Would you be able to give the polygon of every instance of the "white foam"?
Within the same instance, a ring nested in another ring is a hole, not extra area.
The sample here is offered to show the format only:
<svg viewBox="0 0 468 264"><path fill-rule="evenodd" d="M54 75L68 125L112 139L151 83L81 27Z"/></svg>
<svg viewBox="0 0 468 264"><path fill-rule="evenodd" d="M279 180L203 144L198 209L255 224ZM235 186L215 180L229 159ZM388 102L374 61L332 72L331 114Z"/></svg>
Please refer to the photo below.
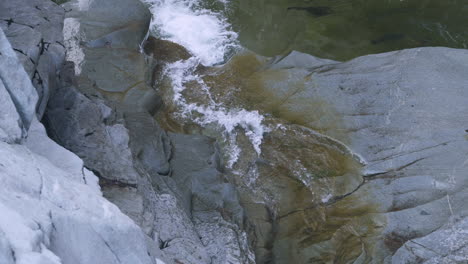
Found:
<svg viewBox="0 0 468 264"><path fill-rule="evenodd" d="M263 138L263 134L270 130L262 124L264 117L257 111L248 111L244 109L227 109L211 100L210 104L206 105L202 105L193 103L188 103L182 95L186 83L195 81L200 85L205 92L209 95L209 88L204 82L201 77L195 74L195 70L198 65L198 59L194 57L187 60L178 61L168 65L165 70L165 74L171 77L173 88L173 102L180 107L180 115L204 126L214 124L221 128L230 149L229 153L230 157L227 164L230 168L236 162L240 154L241 150L236 144L236 129L241 128L245 133L258 155L261 155L261 146Z"/></svg>
<svg viewBox="0 0 468 264"><path fill-rule="evenodd" d="M178 115L191 120L202 126L214 125L220 130L226 142L229 158L227 162L228 167L232 167L238 159L242 151L237 144L237 132L242 130L249 139L255 151L260 155L263 134L268 129L262 125L264 117L257 111L248 111L244 109L228 109L222 106L222 102L215 102L210 93L210 88L206 85L201 77L196 74L195 70L200 63L209 66L225 62L228 56L239 47L236 33L230 30L230 25L222 15L201 7L199 0L143 0L151 5L150 11L154 14L151 25L154 34L161 38L180 44L189 50L195 56L189 59L175 62L166 66L165 75L172 79L173 93L173 103L179 107ZM206 105L187 102L182 94L188 82L196 82L209 99ZM222 2L227 4L227 0Z"/></svg>
<svg viewBox="0 0 468 264"><path fill-rule="evenodd" d="M152 6L151 11L154 15L152 21L152 27L159 37L180 44L186 48L201 61L204 65L209 66L222 63L227 59L226 57L232 50L237 48L237 33L229 29L230 25L222 15L200 7L198 0L143 0Z"/></svg>

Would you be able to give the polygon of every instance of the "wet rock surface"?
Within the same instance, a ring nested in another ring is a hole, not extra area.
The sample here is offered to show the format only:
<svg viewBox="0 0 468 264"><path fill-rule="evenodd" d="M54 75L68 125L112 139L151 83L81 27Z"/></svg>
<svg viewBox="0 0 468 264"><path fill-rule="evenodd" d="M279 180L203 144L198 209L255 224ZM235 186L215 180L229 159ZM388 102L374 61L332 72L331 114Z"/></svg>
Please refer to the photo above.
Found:
<svg viewBox="0 0 468 264"><path fill-rule="evenodd" d="M466 202L468 143L467 128L468 51L445 48L420 48L361 57L343 63L294 52L270 59L247 53L237 55L225 65L210 67L199 65L192 70L199 78L190 80L181 95L190 103L204 104L212 99L226 107L260 111L265 128L258 153L249 136L249 125L237 125L234 129L239 158L229 165L229 145L224 134L212 123L205 126L179 114L172 98L174 93L167 69L168 65L193 59L191 53L178 44L146 36L151 15L146 6L135 0L70 1L61 6L46 0L28 1L2 1L0 8L0 58L0 181L4 184L0 193L0 263L9 263L262 263L467 263ZM309 12L314 17L328 16L328 9L306 9L298 5L289 11ZM201 89L203 82L210 85L211 95Z"/></svg>
<svg viewBox="0 0 468 264"><path fill-rule="evenodd" d="M236 57L223 67L198 69L210 85L212 99L230 106L259 109L266 116L265 123L270 129L263 137L260 156L255 155L250 142L241 133L236 136L242 153L228 176L239 191L241 203L245 210L250 240L254 243L257 263L263 263L356 262L394 263L418 261L465 261L463 242L454 242L466 239L459 226L464 222L464 194L466 158L466 131L464 118L467 80L465 76L466 50L442 48L421 48L361 57L345 63L321 59L297 52L265 62L264 58L247 54ZM169 112L173 122L179 122L182 131L210 134L214 133L211 127L193 129L195 124L189 119L181 119L172 105L162 110ZM199 84L188 83L182 94L192 103L206 104L209 99L201 95ZM437 250L418 242L439 236L436 240L459 245L451 248L443 247L437 257L432 252ZM223 93L226 89L233 93Z"/></svg>
<svg viewBox="0 0 468 264"><path fill-rule="evenodd" d="M343 185L339 183L341 177L335 177L336 182L329 182L328 189L331 194L321 206L297 206L299 201L314 199L301 197L288 204L298 207L286 214L279 213L279 222L273 249L278 263L293 259L298 263L331 260L341 263L352 260L365 262L410 263L417 261L425 261L429 263L466 261L464 242L466 237L459 227L464 223L465 215L466 161L468 153L465 128L466 121L466 104L468 80L465 76L468 54L466 50L442 48L421 48L361 57L345 63L327 62L323 64L311 63L310 67L303 64L304 60L317 61L313 57L296 52L275 61L266 71L254 74L251 79L263 81L258 97L251 99L259 106L274 112L277 117L301 124L342 142L362 160L362 166L356 171L354 184L350 177ZM303 144L293 145L287 139L279 138L276 142L280 142L289 148L276 158L291 152L296 157L314 157L309 154L296 153ZM308 189L313 193L319 192L321 185L314 181ZM279 163L267 155L272 151L265 150L262 156L268 161ZM317 219L322 215L325 226L317 228ZM313 153L330 153L308 145ZM267 190L275 190L275 183L262 187ZM265 143L263 149L274 147L274 143ZM336 171L337 165L330 164L339 176L344 173ZM460 245L451 247L443 246L450 243ZM316 162L321 159L313 158L306 161ZM293 171L301 170L300 166L294 166ZM294 60L300 62L292 69ZM274 73L277 77L268 80ZM296 227L288 228L294 222ZM327 142L328 147L335 145ZM315 171L309 167L308 172ZM340 185L347 187L341 190Z"/></svg>
<svg viewBox="0 0 468 264"><path fill-rule="evenodd" d="M224 180L217 163L215 142L207 137L169 134L161 128L152 115L163 103L152 83L152 70L158 65L157 61L140 52L140 44L144 39L150 18L148 10L138 1L128 0L118 3L119 7L114 9L108 7L116 5L113 1L92 2L88 7L79 6L72 2L66 4L75 11L68 13L65 20L64 35L68 35L67 30L78 30L75 38L65 39L69 55L82 55L68 58L74 60L74 64L68 64L61 74L62 85L51 98L46 115L46 122L52 137L82 158L86 166L99 176L104 196L115 204L135 221L151 239L158 244L168 263L224 263L228 260L249 264L247 238L238 225L242 223L242 211L234 187ZM121 6L132 6L130 11ZM95 28L93 21L99 22Z"/></svg>
<svg viewBox="0 0 468 264"><path fill-rule="evenodd" d="M176 135L170 137L159 126L150 114L160 103L146 75L154 62L138 51L146 32L150 16L147 9L137 1L122 1L115 5L115 1L97 1L92 4L92 9L82 10L72 2L67 4L72 8L65 22L65 34L81 33L66 41L68 59L73 59L76 63L64 63L65 49L53 51L56 61L46 63L51 67L43 70L59 85L46 87L48 95L40 99L31 83L37 68L28 68L35 51L30 37L62 36L61 21L49 27L37 25L35 30L18 36L10 27L6 37L1 31L1 68L2 119L0 124L2 144L1 176L6 191L2 192L1 243L1 259L6 263L68 263L193 263L224 263L228 260L247 262L248 249L246 236L235 222L243 222L230 216L225 207L240 210L233 185L222 181L222 173L217 170L213 141L209 139L198 141ZM172 163L181 164L182 154L172 157L172 152L185 147L196 149L208 149L207 155L200 158L214 161L201 164L199 178L193 189L190 177L186 184L173 175ZM40 16L42 8L63 17L65 9L48 1L38 1L37 5L2 3L2 15L15 16L24 8L34 16ZM50 140L36 116L40 118L44 109L35 107L38 100L48 106L44 119L49 135L63 146L77 154L81 159ZM10 41L16 47L26 45L31 51L30 60L23 60L25 71L16 57L23 58L10 47ZM188 209L178 197L196 192L203 201ZM213 187L211 193L203 193L200 181L211 181L223 188L219 191ZM11 234L24 231L25 237L15 237ZM30 165L19 168L15 164L25 163L30 160ZM93 18L97 18L99 23L89 26ZM184 142L174 149L173 141ZM19 182L13 175L25 175ZM207 197L221 202L207 203ZM192 213L195 209L197 221L193 220ZM119 207L107 202L102 195ZM202 172L206 164L207 176ZM112 12L117 6L120 13ZM31 241L30 245L20 241ZM181 183L189 188L183 189ZM14 145L22 142L26 145Z"/></svg>

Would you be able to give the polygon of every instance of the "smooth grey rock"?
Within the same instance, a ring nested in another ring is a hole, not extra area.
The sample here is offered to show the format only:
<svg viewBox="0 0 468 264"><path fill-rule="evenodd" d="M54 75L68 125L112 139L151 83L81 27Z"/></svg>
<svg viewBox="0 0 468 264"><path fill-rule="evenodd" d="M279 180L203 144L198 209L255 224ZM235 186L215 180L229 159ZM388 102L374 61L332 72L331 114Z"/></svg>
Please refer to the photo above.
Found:
<svg viewBox="0 0 468 264"><path fill-rule="evenodd" d="M157 243L147 237L140 228L114 205L102 197L97 177L83 166L83 161L75 155L49 139L44 128L35 115L35 108L38 97L30 78L35 78L35 74L27 75L0 28L0 92L2 103L0 114L3 118L0 123L0 181L2 185L0 196L0 263L7 263L137 263L160 264L166 261L164 253L159 250ZM53 49L53 44L43 47L51 52L50 56L40 56L36 71L53 77L56 73L56 66L62 63L65 49ZM34 14L29 14L31 7L41 11L42 5L29 6L37 2L31 1L27 2L28 6L22 10L25 2L3 1L1 5L1 16L8 12L18 14L18 22L22 19L34 21ZM16 31L10 31L11 40L18 47L22 45L34 55L33 43L28 43L28 38L37 36L36 31L25 31L23 36ZM61 18L60 21L51 21L57 26L45 27L37 30L46 38L52 39L56 36L61 37ZM125 144L125 138L118 134L120 129L109 131L110 137L117 146ZM109 117L111 110L103 104L96 104L94 110L101 111L105 117ZM72 80L64 75L63 87L73 89L70 85ZM38 1L42 4L57 6L49 1ZM47 96L42 96L41 101L45 107ZM30 63L24 65L29 70L33 69ZM43 11L49 14L54 13L53 9ZM25 59L28 55L16 52ZM24 142L24 145L12 144ZM24 140L27 131L29 136ZM42 27L38 23L35 27Z"/></svg>
<svg viewBox="0 0 468 264"><path fill-rule="evenodd" d="M104 0L102 1L83 2L81 1L71 1L65 4L64 7L72 11L67 14L64 23L64 27L65 45L67 49L67 60L75 62L75 73L80 74L86 51L90 51L95 53L100 51L106 53L112 52L112 49L126 49L122 52L129 52L134 51L133 56L137 58L141 43L146 35L151 15L148 10L140 1L134 0L122 0L114 1ZM120 57L119 60L123 60L126 58ZM91 60L94 55L90 54Z"/></svg>
<svg viewBox="0 0 468 264"><path fill-rule="evenodd" d="M79 182L83 182L96 191L100 192L98 181L94 174L84 167L84 162L72 152L66 150L49 138L43 125L36 119L34 119L31 125L28 136L24 144L34 153L45 157L57 167L67 172L73 176L73 179Z"/></svg>
<svg viewBox="0 0 468 264"><path fill-rule="evenodd" d="M145 111L153 111L161 102L155 90L151 87L149 78L152 62L147 60L146 56L140 52L140 45L146 36L151 15L148 10L139 0L119 0L118 2L112 1L97 1L86 3L74 1L65 4L73 10L67 14L64 27L65 45L67 49L67 59L75 63L75 72L92 86L92 90L98 91L104 94L108 100L116 101L122 103L136 110Z"/></svg>
<svg viewBox="0 0 468 264"><path fill-rule="evenodd" d="M284 56L278 56L273 58L269 63L268 69L276 69L299 68L313 68L318 66L322 66L330 64L335 64L340 62L331 60L319 58L312 56L296 51L292 51Z"/></svg>
<svg viewBox="0 0 468 264"><path fill-rule="evenodd" d="M173 148L171 159L172 172L170 176L175 182L179 189L181 194L181 201L188 213L195 209L192 205L195 199L198 200L198 210L208 210L225 209L234 214L234 216L240 223L243 218L243 213L238 201L237 193L232 184L228 183L226 177L221 172L220 158L215 140L206 136L198 135L189 135L175 134L171 133L170 136Z"/></svg>
<svg viewBox="0 0 468 264"><path fill-rule="evenodd" d="M129 145L135 157L139 160L141 164L150 175L168 175L171 170L169 162L172 152L170 141L166 133L159 125L152 116L145 112L125 112L124 114L125 126L131 128L129 131L130 143Z"/></svg>
<svg viewBox="0 0 468 264"><path fill-rule="evenodd" d="M192 196L194 192L194 188L199 178L203 176L216 179L220 177L219 173L216 169L216 162L215 151L213 146L214 140L204 136L175 134L170 134L171 140L173 143L173 152L171 162L171 166L173 170L170 177L174 180L180 191L181 196L180 199L187 213L191 214L192 208ZM211 208L218 208L222 207L222 200L212 199L207 199Z"/></svg>
<svg viewBox="0 0 468 264"><path fill-rule="evenodd" d="M71 1L65 4L64 7L73 9L67 14L67 18L75 17L81 21L80 30L85 38L85 45L93 48L100 47L128 48L134 50L138 50L143 39L147 33L151 15L149 11L142 2L135 0L103 0L99 1L90 1L86 2L80 1Z"/></svg>
<svg viewBox="0 0 468 264"><path fill-rule="evenodd" d="M116 205L127 215L136 223L139 225L146 234L151 234L153 229L154 221L154 216L152 211L143 203L145 202L143 196L138 192L136 188L113 185L109 186L102 186L103 194L104 197Z"/></svg>
<svg viewBox="0 0 468 264"><path fill-rule="evenodd" d="M304 124L344 143L365 162L362 172L363 183L336 205L347 203L347 215L354 215L354 210L366 212L377 229L364 229L365 222L352 224L360 236L371 233L378 238L372 246L367 242L362 242L363 252L347 252L349 258L361 262L392 263L463 263L468 261L465 253L468 236L462 231L468 208L464 202L468 185L466 174L468 147L467 129L468 119L468 105L467 50L442 48L419 48L360 57L348 62L305 65L302 61L317 59L305 54L293 53L281 61L298 62L296 69L292 63L273 65L270 70L285 73L286 78L265 83L266 88L274 98L282 98L281 110L291 116L301 115ZM334 240L330 239L316 244L312 243L300 252L292 253L298 260L319 259L334 256L320 249L329 246ZM309 237L306 232L297 232L291 237L296 237L297 243ZM285 244L278 244L277 250L284 250Z"/></svg>

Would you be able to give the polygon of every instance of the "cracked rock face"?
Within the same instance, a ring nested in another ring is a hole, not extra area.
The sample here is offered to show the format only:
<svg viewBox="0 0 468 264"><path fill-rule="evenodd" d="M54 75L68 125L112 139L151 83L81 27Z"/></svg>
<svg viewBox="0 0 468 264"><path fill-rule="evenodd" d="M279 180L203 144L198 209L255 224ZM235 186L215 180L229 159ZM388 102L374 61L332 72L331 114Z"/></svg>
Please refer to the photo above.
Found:
<svg viewBox="0 0 468 264"><path fill-rule="evenodd" d="M39 96L37 107L37 115L40 120L46 107L50 92L54 90L58 84L58 78L57 73L64 59L65 53L62 31L65 10L61 7L51 1L39 0L20 0L18 1L2 1L0 4L0 26L4 31L12 46L19 60L28 74Z"/></svg>
<svg viewBox="0 0 468 264"><path fill-rule="evenodd" d="M24 69L19 62L16 55L3 31L0 30L0 85L1 101L2 101L0 114L2 122L0 129L0 138L6 142L21 142L26 136L29 128L34 117L36 103L38 96L27 75Z"/></svg>
<svg viewBox="0 0 468 264"><path fill-rule="evenodd" d="M136 0L121 0L117 1L92 1L87 6L76 2L68 2L65 7L73 9L65 18L64 34L69 59L75 61L63 67L60 77L61 85L51 96L45 117L47 126L52 137L84 160L85 166L98 175L104 196L115 204L142 228L150 240L159 245L167 263L224 263L228 260L239 263L253 263L253 257L250 252L245 232L241 229L243 215L234 186L226 181L220 169L214 140L203 136L192 136L166 133L151 115L161 106L161 101L151 83L151 72L155 64L154 60L139 51L147 31L150 15L145 6Z"/></svg>
<svg viewBox="0 0 468 264"><path fill-rule="evenodd" d="M361 57L345 63L320 59L296 52L275 59L242 81L256 88L241 90L259 110L272 113L277 129L265 133L260 157L244 152L236 167L238 175L232 175L222 163L222 149L214 139L203 135L188 135L168 132L154 119L164 106L157 85L164 62L191 57L182 46L151 38L145 48L151 58L140 52L151 16L145 6L136 0L71 1L61 7L48 0L4 1L0 3L0 180L0 263L141 263L166 264L291 263L466 263L468 259L467 211L468 123L468 51L443 48L421 48ZM47 129L37 120L42 117Z"/></svg>
<svg viewBox="0 0 468 264"><path fill-rule="evenodd" d="M468 139L466 131L468 106L467 51L447 48L420 48L361 57L344 63L329 61L321 61L311 56L294 52L284 58L277 58L262 75L275 74L279 77L270 82L265 78L263 96L267 94L269 99L282 98L281 104L275 105L283 119L291 119L343 143L364 162L354 173L356 181L350 180L344 185L351 188L341 193L337 187L341 177L337 177L329 188L331 195L322 201L322 205L300 205L304 197L296 197L304 187L295 188L296 196L290 195L290 213L279 217L273 250L279 263L293 259L295 263L305 263L309 261L350 261L383 263L463 263L468 261L466 253L468 237L462 227L466 221L466 203L468 180L466 172L468 164ZM313 192L321 191L316 184L307 188ZM279 187L271 184L263 189L274 190ZM303 156L301 148L296 148L297 157ZM265 99L260 98L257 105L262 105ZM286 147L295 145L283 141ZM276 157L266 157L269 162Z"/></svg>
<svg viewBox="0 0 468 264"><path fill-rule="evenodd" d="M0 127L2 133L0 139L0 180L2 187L0 194L0 260L1 264L26 263L34 264L39 263L140 263L150 264L164 258L156 243L146 239L142 230L113 204L103 198L95 175L84 167L83 161L74 154L49 139L43 126L36 118L35 106L38 99L30 78L22 66L1 29L0 30L0 72L1 80L0 91L1 99L5 102L0 109Z"/></svg>

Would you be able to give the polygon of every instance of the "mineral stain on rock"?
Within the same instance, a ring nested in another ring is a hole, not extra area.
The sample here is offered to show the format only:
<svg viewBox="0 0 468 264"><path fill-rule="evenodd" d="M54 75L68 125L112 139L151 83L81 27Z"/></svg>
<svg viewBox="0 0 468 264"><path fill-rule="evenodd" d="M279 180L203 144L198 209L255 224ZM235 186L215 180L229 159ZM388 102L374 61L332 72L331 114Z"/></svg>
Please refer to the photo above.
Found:
<svg viewBox="0 0 468 264"><path fill-rule="evenodd" d="M381 230L383 218L368 214L377 208L370 201L366 201L360 189L364 182L360 171L363 165L342 142L348 142L350 138L343 132L340 114L330 105L318 98L306 101L295 96L306 90L305 83L312 80L311 76L296 79L287 72L268 68L269 59L247 52L234 57L224 66L202 68L200 72L205 82L209 85L212 99L231 108L259 109L266 117L265 125L277 128L265 134L261 148L262 154L256 158L249 146L238 137L242 155L233 168L237 173L229 174L240 190L242 204L245 205L248 221L254 228L249 236L256 241L255 249L258 263L281 263L326 260L352 260L362 253L363 244L373 244L366 237L375 238ZM271 212L267 221L256 221L259 210ZM172 109L166 107L164 116L176 124L182 121L170 117ZM325 129L311 130L316 122L329 124ZM204 97L191 97L192 102L206 103ZM293 108L295 104L305 104L308 108L297 111ZM274 93L271 87L275 83L285 88ZM186 89L191 90L196 94L197 86L188 85ZM250 210L255 203L262 209ZM186 133L190 125L184 123ZM340 141L327 136L331 134Z"/></svg>
<svg viewBox="0 0 468 264"><path fill-rule="evenodd" d="M47 107L46 118L49 134L85 161L50 141L35 116L34 103L12 102L24 95L35 95L31 82L14 55L27 57L27 47L39 48L39 54L54 50L65 55L61 45L21 40L25 47L8 48L19 39L6 39L0 29L1 56L0 65L0 91L5 102L0 108L5 118L0 120L0 178L7 186L0 194L1 221L17 214L21 220L38 224L20 226L35 236L27 238L27 250L10 249L17 227L10 229L1 224L0 251L19 259L30 253L30 246L41 248L44 259L56 255L69 264L80 258L106 263L153 263L162 259L167 263L218 264L230 262L241 263L464 263L468 260L466 204L468 139L466 98L468 53L463 49L421 48L361 57L345 63L321 59L299 52L289 52L271 59L251 52L240 52L224 64L208 67L196 63L190 67L180 67L198 60L180 44L152 37L146 40L143 55L139 49L150 18L149 10L136 0L101 0L85 11L71 14L84 22L74 37L82 38L85 60L79 77L74 75L72 62L61 66L60 84L50 98L41 99ZM446 3L428 0L423 2L395 1L314 1L315 7L301 7L296 1L249 1L253 5L279 4L279 20L274 9L248 8L255 16L273 27L284 29L280 19L303 18L313 25L305 32L317 38L310 42L298 35L294 42L327 46L323 54L337 57L356 56L356 52L342 53L350 42L368 52L409 43L414 36L404 30L362 30L379 19L399 23L395 18L417 7L419 13ZM260 118L258 150L252 143L253 124L246 119L231 123L230 114L240 110L248 118L254 111ZM221 108L223 115L214 116L234 126L228 131L218 122L196 122ZM456 43L461 37L441 25L434 34ZM343 31L351 34L349 42L326 41L329 36L342 36ZM17 113L29 108L30 127L21 122ZM0 8L1 15L30 1L7 1L13 8ZM175 93L190 106L181 112L174 100ZM16 22L3 21L2 27L12 31L18 25L16 17L9 14ZM42 11L55 4L41 1L40 5L26 10ZM352 7L355 3L367 3L364 14ZM238 158L227 166L228 154L237 151ZM216 106L203 113L195 110L210 104ZM51 235L41 229L52 225ZM24 89L7 92L18 84ZM268 16L257 15L263 10L268 10ZM278 41L286 38L275 31ZM26 144L23 133L30 129ZM18 206L19 193L25 197ZM171 76L171 66L179 70ZM343 19L354 22L348 27ZM102 199L102 195L120 208ZM434 24L424 24L433 31ZM54 73L56 69L47 69L46 73Z"/></svg>

